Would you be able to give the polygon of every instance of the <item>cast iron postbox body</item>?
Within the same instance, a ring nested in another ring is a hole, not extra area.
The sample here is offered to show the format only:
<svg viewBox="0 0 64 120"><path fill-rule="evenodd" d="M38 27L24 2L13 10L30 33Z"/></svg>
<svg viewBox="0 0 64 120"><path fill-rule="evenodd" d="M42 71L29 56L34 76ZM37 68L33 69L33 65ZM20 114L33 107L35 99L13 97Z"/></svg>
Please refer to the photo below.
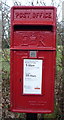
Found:
<svg viewBox="0 0 64 120"><path fill-rule="evenodd" d="M55 70L56 52L56 8L54 7L23 7L17 6L19 7L12 7L11 12L11 32L10 59L10 64L11 68L10 73L10 85L11 91L10 89L11 95L11 111L15 112L34 113L49 113L53 112L54 108L54 80Z"/></svg>

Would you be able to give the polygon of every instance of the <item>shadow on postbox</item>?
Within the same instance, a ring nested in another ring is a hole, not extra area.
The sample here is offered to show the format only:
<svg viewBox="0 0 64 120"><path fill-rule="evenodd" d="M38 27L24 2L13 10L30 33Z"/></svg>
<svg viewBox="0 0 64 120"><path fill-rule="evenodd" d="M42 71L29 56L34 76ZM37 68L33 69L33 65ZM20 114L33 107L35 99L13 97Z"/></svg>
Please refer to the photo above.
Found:
<svg viewBox="0 0 64 120"><path fill-rule="evenodd" d="M10 51L10 95L10 105L11 111L15 112L34 113L50 113L54 111L54 80L55 72L56 54L56 8L54 7L35 7L31 6L23 7L17 6L19 7L12 7L11 12L11 32Z"/></svg>

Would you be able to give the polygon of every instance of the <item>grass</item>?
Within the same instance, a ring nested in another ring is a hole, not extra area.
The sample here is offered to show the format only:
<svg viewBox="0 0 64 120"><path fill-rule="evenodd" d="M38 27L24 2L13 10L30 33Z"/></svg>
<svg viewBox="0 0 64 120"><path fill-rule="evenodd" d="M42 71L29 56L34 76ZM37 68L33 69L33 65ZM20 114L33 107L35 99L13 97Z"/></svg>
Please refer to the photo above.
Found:
<svg viewBox="0 0 64 120"><path fill-rule="evenodd" d="M4 49L4 51L2 53L2 72L3 70L2 78L4 79L6 79L4 78L9 79L10 69L10 63L9 65L10 57L10 50L8 49Z"/></svg>
<svg viewBox="0 0 64 120"><path fill-rule="evenodd" d="M57 49L56 60L57 71L59 71L59 73L62 69L62 63L61 65L62 59L62 46L57 46Z"/></svg>

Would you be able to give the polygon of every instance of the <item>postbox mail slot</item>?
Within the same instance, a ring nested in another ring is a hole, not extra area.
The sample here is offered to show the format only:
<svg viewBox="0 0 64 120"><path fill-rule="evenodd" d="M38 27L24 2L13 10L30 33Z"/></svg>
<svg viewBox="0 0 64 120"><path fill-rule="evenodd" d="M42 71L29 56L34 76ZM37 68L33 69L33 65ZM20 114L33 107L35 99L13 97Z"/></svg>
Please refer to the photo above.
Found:
<svg viewBox="0 0 64 120"><path fill-rule="evenodd" d="M31 31L35 31L33 30L37 31L39 30L42 31L53 31L54 30L54 26L52 25L36 25L38 26L34 25L14 25L14 31L26 31L24 30L29 31L30 30Z"/></svg>
<svg viewBox="0 0 64 120"><path fill-rule="evenodd" d="M47 49L45 48L50 49L54 49L55 47L55 39L53 38L55 38L54 34L56 33L53 32L54 28L53 26L35 26L37 25L30 26L32 25L27 26L23 25L24 26L20 25L16 25L15 27L14 25L14 35L12 43L12 47L14 44L14 48L25 49L35 49L33 48L38 49Z"/></svg>

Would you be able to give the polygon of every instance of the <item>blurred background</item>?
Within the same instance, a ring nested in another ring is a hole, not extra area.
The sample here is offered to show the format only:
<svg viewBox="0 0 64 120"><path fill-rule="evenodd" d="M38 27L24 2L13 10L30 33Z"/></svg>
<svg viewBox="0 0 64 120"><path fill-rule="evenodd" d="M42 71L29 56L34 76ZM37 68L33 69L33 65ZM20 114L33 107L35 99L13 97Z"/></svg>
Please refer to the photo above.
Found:
<svg viewBox="0 0 64 120"><path fill-rule="evenodd" d="M57 9L57 34L56 39L57 37L57 44L56 42L57 47L56 52L56 69L55 86L55 103L54 113L50 114L38 114L38 119L43 118L44 116L44 120L46 119L63 120L64 120L64 0L10 0L2 0L0 3L0 74L0 99L1 97L0 104L0 116L1 120L10 119L8 120L13 119L15 118L19 120L20 119L25 120L26 116L26 114L24 113L16 113L10 112L10 48L9 50L10 46L10 10L12 6L55 6Z"/></svg>

